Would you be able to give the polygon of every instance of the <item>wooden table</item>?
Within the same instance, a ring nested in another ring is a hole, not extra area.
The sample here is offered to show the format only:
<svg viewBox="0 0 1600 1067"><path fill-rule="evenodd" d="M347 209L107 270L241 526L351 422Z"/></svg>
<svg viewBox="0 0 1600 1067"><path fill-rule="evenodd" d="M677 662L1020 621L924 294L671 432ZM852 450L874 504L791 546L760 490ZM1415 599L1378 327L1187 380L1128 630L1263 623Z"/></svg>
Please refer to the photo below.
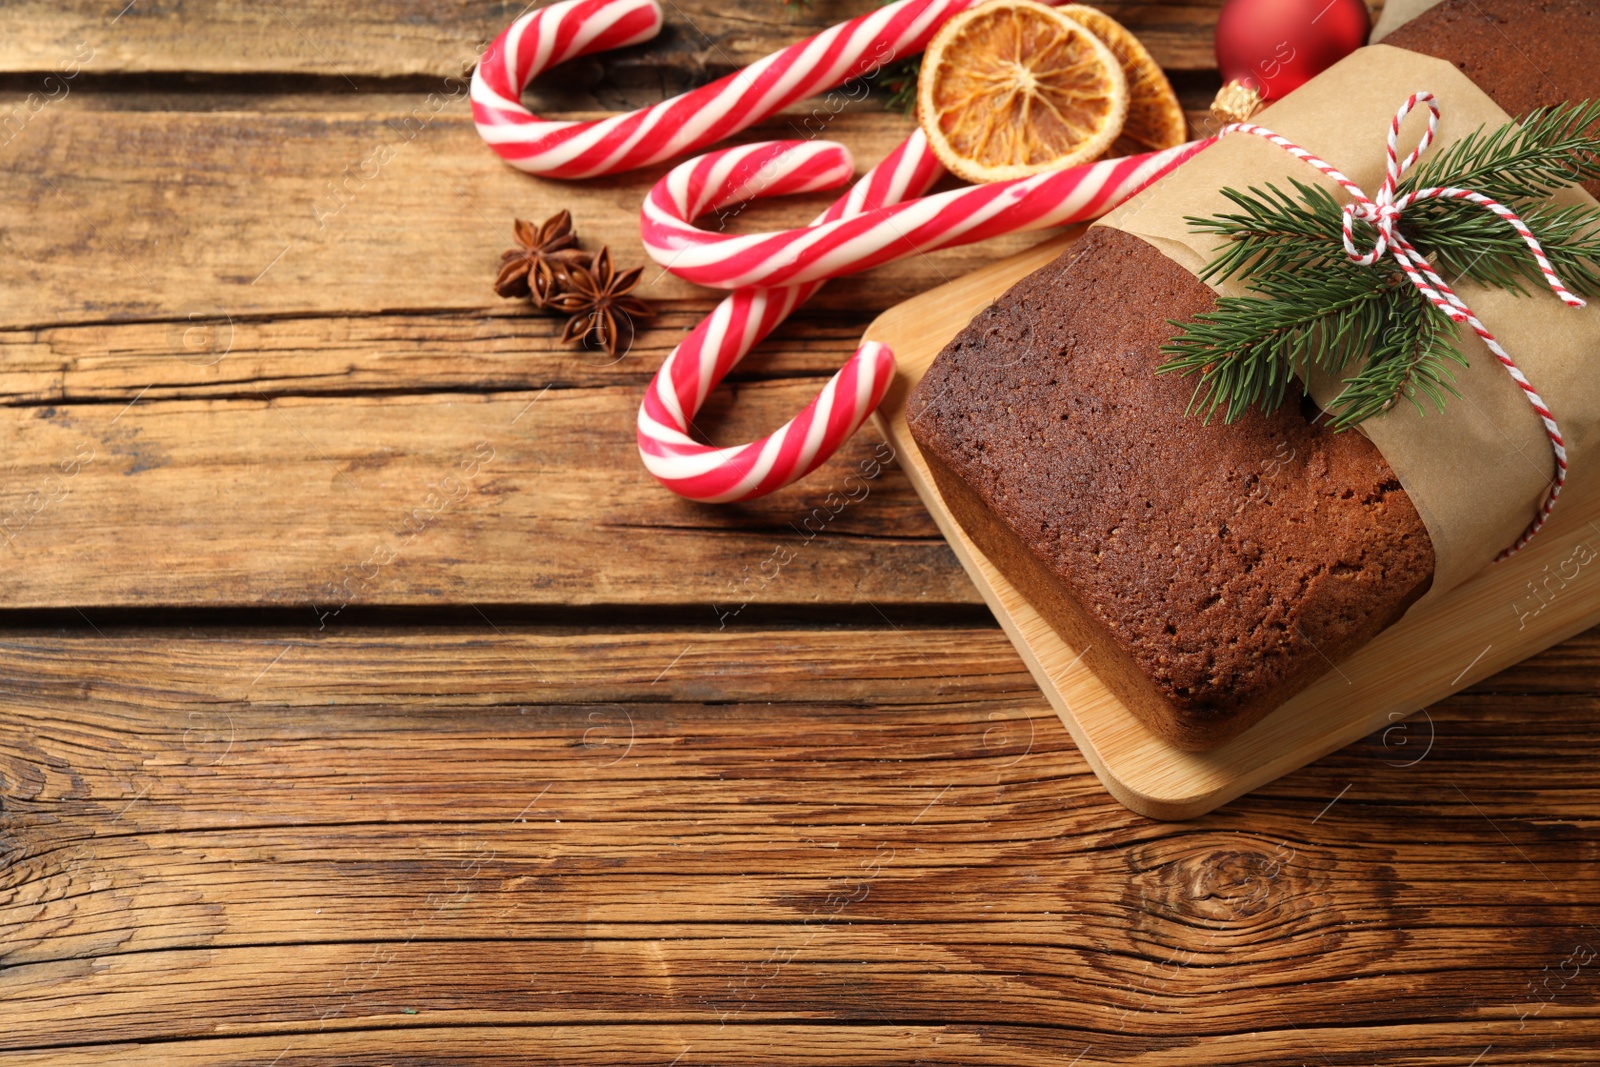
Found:
<svg viewBox="0 0 1600 1067"><path fill-rule="evenodd" d="M1160 824L1129 814L1102 791L893 465L813 537L801 523L876 447L868 434L802 484L746 507L695 507L659 489L637 465L631 427L645 381L714 296L650 270L660 320L615 364L557 344L557 326L488 290L512 220L570 207L585 238L637 264L636 204L664 168L573 185L533 180L502 165L475 137L457 78L517 4L23 0L0 9L3 465L0 669L0 1063L36 1065L347 1064L1504 1064L1600 1062L1599 638L1588 634L1192 824ZM656 45L571 64L532 93L545 111L577 114L630 107L710 78L869 3L678 0ZM741 370L702 423L718 440L739 440L796 410L882 308L1026 244L1022 239L907 260L826 290ZM1209 98L1211 2L1110 5L1153 48L1195 110ZM827 133L872 161L909 128L872 100L827 119ZM826 197L753 207L739 227L802 223ZM794 135L795 115L763 123L751 136Z"/></svg>

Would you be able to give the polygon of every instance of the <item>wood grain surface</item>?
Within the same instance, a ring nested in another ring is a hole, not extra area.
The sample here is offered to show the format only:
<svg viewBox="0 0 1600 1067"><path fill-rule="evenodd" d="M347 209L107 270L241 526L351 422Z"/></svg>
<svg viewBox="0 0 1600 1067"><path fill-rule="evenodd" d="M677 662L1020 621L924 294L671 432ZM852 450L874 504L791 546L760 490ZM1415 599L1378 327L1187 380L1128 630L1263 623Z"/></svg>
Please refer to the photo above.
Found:
<svg viewBox="0 0 1600 1067"><path fill-rule="evenodd" d="M459 74L529 4L501 1L468 5L429 0L383 0L356 6L341 0L298 2L228 0L182 8L152 0L17 0L0 8L0 71L48 72L86 43L96 51L86 69L105 72L322 75L335 80L332 90L359 90L364 81L420 75L442 77ZM599 83L631 75L660 84L713 78L866 10L861 4L840 0L753 7L699 0L672 0L661 36L654 42L608 56L585 57L562 75L545 79ZM1219 0L1149 3L1121 0L1103 7L1139 34L1160 64L1178 72L1213 68L1211 41Z"/></svg>
<svg viewBox="0 0 1600 1067"><path fill-rule="evenodd" d="M0 8L0 530L12 560L0 573L0 1065L802 1064L1505 1065L1600 1062L1598 637L1585 634L1188 825L1161 825L1129 813L1102 790L892 461L869 433L799 486L736 509L689 505L659 490L636 466L631 423L646 380L716 294L649 274L661 318L614 364L556 344L556 327L488 291L511 221L570 207L585 238L637 264L636 205L664 167L575 186L531 179L502 166L477 142L455 79L520 5L27 1ZM871 5L869 0L669 4L662 39L542 77L528 99L546 114L595 114L662 98ZM717 441L765 431L799 407L882 309L1032 243L1022 237L903 261L825 290L717 394L700 425ZM1171 70L1191 115L1210 97L1212 3L1128 3L1110 5ZM872 100L828 120L826 133L871 162L911 128ZM804 221L826 197L758 204L731 224L749 230ZM815 527L828 492L853 471L873 471L870 494ZM746 135L793 136L806 107Z"/></svg>
<svg viewBox="0 0 1600 1067"><path fill-rule="evenodd" d="M1013 1063L1421 1062L1524 1064L1595 1031L1600 1011L1593 970L1596 783L1572 772L1599 759L1592 675L1600 644L1588 636L1436 707L1400 732L1375 736L1180 831L1133 816L1104 793L997 629L616 632L378 627L308 636L302 629L89 630L9 634L0 751L7 792L4 994L10 1009L0 1048L35 1051L29 1062L510 1062L517 1056L578 1062Z"/></svg>

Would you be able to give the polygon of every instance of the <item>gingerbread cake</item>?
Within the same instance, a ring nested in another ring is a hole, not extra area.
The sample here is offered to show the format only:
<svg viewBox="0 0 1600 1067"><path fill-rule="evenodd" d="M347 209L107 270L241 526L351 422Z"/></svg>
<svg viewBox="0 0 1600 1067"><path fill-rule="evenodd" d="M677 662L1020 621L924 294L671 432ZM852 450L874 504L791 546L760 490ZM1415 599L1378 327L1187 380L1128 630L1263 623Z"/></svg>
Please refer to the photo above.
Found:
<svg viewBox="0 0 1600 1067"><path fill-rule="evenodd" d="M1186 414L1195 382L1155 372L1172 325L1215 307L1214 292L1143 239L1098 227L1055 261L1023 280L977 317L943 350L908 401L907 419L947 505L977 545L1135 713L1170 741L1189 749L1211 748L1235 737L1398 619L1430 587L1434 546L1413 504L1376 448L1360 433L1334 433L1303 404L1209 424ZM1384 43L1451 61L1512 114L1567 100L1600 98L1600 6L1584 0L1447 0L1391 34Z"/></svg>

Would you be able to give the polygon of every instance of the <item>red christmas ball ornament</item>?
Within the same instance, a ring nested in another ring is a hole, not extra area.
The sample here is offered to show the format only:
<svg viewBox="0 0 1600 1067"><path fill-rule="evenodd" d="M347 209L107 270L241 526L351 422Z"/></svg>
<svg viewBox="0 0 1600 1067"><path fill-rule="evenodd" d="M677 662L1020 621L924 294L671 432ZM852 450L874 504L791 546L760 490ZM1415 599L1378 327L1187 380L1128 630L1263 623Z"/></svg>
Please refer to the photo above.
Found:
<svg viewBox="0 0 1600 1067"><path fill-rule="evenodd" d="M1221 9L1215 35L1216 58L1225 84L1213 105L1213 112L1227 121L1243 121L1265 102L1280 98L1366 43L1371 26L1370 16L1364 0L1227 0Z"/></svg>

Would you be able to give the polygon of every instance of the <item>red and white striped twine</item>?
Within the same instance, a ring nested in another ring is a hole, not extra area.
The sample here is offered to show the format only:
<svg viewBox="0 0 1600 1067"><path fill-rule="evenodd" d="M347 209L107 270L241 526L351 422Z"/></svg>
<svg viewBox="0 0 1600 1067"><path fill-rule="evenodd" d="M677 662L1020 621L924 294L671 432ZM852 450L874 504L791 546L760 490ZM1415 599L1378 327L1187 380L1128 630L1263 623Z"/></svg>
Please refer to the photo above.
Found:
<svg viewBox="0 0 1600 1067"><path fill-rule="evenodd" d="M1585 302L1569 291L1556 274L1539 241L1515 212L1482 193L1454 186L1430 187L1396 197L1399 181L1435 138L1441 110L1435 96L1427 91L1410 96L1395 114L1387 135L1386 177L1375 197L1371 197L1337 168L1286 138L1254 123L1236 123L1223 128L1219 137L1239 132L1261 137L1322 172L1348 192L1353 200L1343 208L1342 240L1348 259L1359 265L1375 265L1387 251L1419 292L1453 321L1470 326L1520 388L1542 422L1556 462L1552 486L1533 521L1513 543L1496 557L1498 562L1522 549L1545 525L1567 480L1568 461L1563 437L1553 414L1529 380L1493 335L1397 227L1406 208L1428 199L1460 199L1482 206L1508 223L1526 243L1551 290L1569 307L1583 307ZM1428 125L1416 148L1401 161L1398 152L1398 138L1403 120L1420 104L1426 104L1430 113ZM1357 219L1373 226L1378 233L1372 248L1363 253L1355 246L1353 226Z"/></svg>

